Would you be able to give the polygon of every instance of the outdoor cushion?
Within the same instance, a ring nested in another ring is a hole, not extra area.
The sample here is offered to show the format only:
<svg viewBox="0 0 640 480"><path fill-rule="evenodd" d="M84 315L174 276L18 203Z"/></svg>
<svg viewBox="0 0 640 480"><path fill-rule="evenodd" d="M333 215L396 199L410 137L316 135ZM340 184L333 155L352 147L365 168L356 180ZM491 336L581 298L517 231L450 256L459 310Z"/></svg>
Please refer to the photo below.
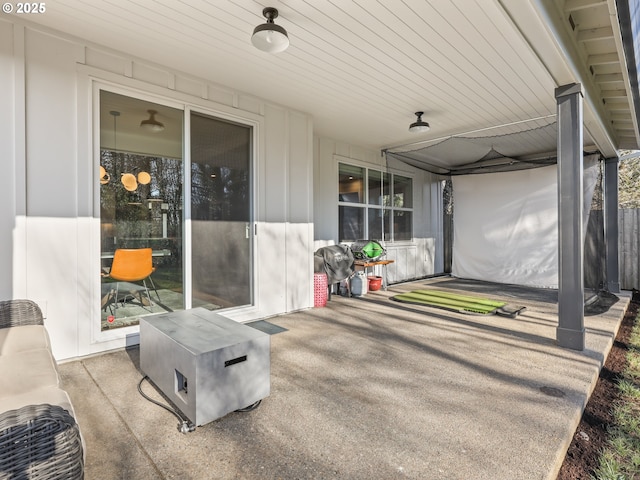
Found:
<svg viewBox="0 0 640 480"><path fill-rule="evenodd" d="M14 353L30 350L43 348L50 349L51 347L48 333L43 325L26 325L7 328L0 329L0 355L4 355Z"/></svg>
<svg viewBox="0 0 640 480"><path fill-rule="evenodd" d="M49 336L43 325L42 313L37 304L29 300L0 301L0 444L0 472L12 477L81 480L84 476L84 459L85 445L75 418L75 414L68 394L59 387L59 378L56 362L51 352L51 344Z"/></svg>
<svg viewBox="0 0 640 480"><path fill-rule="evenodd" d="M47 349L42 348L9 354L0 356L0 398L21 394L42 387L59 385L59 379L56 364L51 352Z"/></svg>
<svg viewBox="0 0 640 480"><path fill-rule="evenodd" d="M14 395L0 398L0 412L4 412L10 410L16 410L27 405L33 405L44 404L57 405L65 409L75 418L75 414L68 394L63 390L55 386L46 386L40 388Z"/></svg>

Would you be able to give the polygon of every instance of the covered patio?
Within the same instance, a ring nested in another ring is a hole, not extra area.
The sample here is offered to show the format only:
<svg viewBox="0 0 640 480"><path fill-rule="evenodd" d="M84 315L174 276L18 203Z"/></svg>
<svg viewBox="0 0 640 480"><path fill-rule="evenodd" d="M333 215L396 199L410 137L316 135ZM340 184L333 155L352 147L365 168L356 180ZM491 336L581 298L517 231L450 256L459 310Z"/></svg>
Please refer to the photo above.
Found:
<svg viewBox="0 0 640 480"><path fill-rule="evenodd" d="M117 249L152 248L156 279L189 309L204 302L221 306L230 319L247 322L310 308L313 304L313 252L327 245L374 238L386 244L391 284L446 273L465 278L520 283L528 270L513 281L504 276L530 255L516 255L494 276L481 267L476 277L448 268L444 258L451 244L456 268L465 232L449 236L444 227L443 182L456 171L479 161L526 164L549 161L544 203L527 225L529 238L538 238L540 220L558 239L547 237L546 272L542 286L560 289L560 322L557 333L569 348L583 348L582 305L582 209L584 157L591 153L602 166L604 197L605 278L596 287L618 291L616 181L620 150L638 148L637 11L629 3L611 0L430 2L347 3L298 1L246 4L232 0L162 4L117 0L106 6L76 0L47 6L27 16L10 9L0 20L4 90L0 103L4 104L2 155L10 160L9 174L1 181L3 211L2 298L34 298L44 312L56 360L76 359L138 343L137 312L108 312L101 275ZM255 27L265 22L265 9L278 9L277 25L289 32L290 48L274 55L257 49L251 40ZM493 221L480 233L494 242L480 254L498 255L522 241L512 238L501 210L486 208ZM515 190L501 204L531 203L527 177L505 183L497 170L484 176ZM460 213L476 202L472 194L464 201L457 189L455 228L473 229ZM152 118L159 122L156 130L146 128ZM470 138L481 143L461 148ZM122 324L114 313L128 313Z"/></svg>
<svg viewBox="0 0 640 480"><path fill-rule="evenodd" d="M271 393L256 410L246 413L233 413L186 434L178 433L175 416L144 399L136 389L142 377L137 347L61 364L62 381L72 398L86 444L86 478L193 479L335 478L340 479L404 478L491 479L554 479L614 338L630 296L624 293L605 313L585 316L586 348L581 352L556 346L557 291L455 279L445 276L401 284L359 298L333 297L326 307L274 317L268 321L286 330L271 336ZM485 297L527 307L517 318L464 314L392 301L390 296L422 287ZM158 401L163 398L145 381L143 391Z"/></svg>
<svg viewBox="0 0 640 480"><path fill-rule="evenodd" d="M617 173L621 151L640 148L637 38L640 15L635 2L608 0L453 0L446 2L293 0L176 2L117 0L106 2L44 2L27 15L9 1L0 20L0 134L0 158L7 158L6 175L0 176L0 299L30 299L39 305L56 361L86 442L86 478L347 478L554 478L615 335L629 295L618 290ZM173 416L139 396L139 316L203 305L220 307L222 315L239 323L269 321L286 330L271 337L271 394L256 411L230 414L183 437ZM381 240L389 262L389 290L357 298L335 297L326 308L314 308L314 252L323 247L362 239ZM103 276L117 249L150 249L160 290L156 311L116 295L105 298ZM603 193L598 270L605 275L591 287L621 296L604 314L584 314L585 285L586 159L594 156ZM392 302L390 295L425 286L500 299L527 307L519 317L476 316ZM289 32L290 48L276 54L257 49L251 38L275 7L278 26ZM464 219L480 217L475 209L493 188L487 179L513 188L497 207L485 206L483 229ZM445 231L445 182L462 172L457 187L454 232ZM501 164L549 162L546 167L527 170L538 184L523 176L503 183ZM505 221L502 206L538 205L523 223ZM464 275L461 259L483 258L475 276ZM530 265L546 265L544 281L533 283ZM494 242L482 251L460 245L460 240ZM497 273L484 267L515 248ZM510 224L518 224L533 246L511 235ZM487 161L496 171L464 171ZM469 138L484 145L460 149ZM505 275L520 268L517 280Z"/></svg>

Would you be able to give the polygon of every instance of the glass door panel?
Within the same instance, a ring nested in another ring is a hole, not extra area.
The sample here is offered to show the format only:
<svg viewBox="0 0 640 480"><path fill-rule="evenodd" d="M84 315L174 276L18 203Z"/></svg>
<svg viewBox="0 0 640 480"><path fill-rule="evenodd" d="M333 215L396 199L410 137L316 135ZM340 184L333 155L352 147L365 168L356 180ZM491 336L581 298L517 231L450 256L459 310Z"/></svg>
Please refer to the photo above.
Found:
<svg viewBox="0 0 640 480"><path fill-rule="evenodd" d="M101 330L139 324L139 316L184 308L183 285L183 220L182 215L183 185L183 111L106 91L100 91L100 166L99 170L101 249ZM145 266L138 268L136 257L130 256L150 252L150 261L145 257ZM147 123L151 118L156 123Z"/></svg>
<svg viewBox="0 0 640 480"><path fill-rule="evenodd" d="M252 304L252 228L251 205L252 200L251 151L252 129L248 127L197 113L190 114L191 164L191 259L192 281L192 307L203 306L212 309Z"/></svg>

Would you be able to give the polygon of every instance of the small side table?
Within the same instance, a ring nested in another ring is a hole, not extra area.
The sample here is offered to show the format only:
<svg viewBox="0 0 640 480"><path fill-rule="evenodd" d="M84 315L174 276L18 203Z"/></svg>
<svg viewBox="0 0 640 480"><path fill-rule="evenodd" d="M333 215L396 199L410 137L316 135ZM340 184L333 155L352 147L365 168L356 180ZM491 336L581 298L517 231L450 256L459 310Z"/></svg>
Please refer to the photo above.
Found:
<svg viewBox="0 0 640 480"><path fill-rule="evenodd" d="M375 261L361 260L357 260L353 263L356 267L362 267L366 274L368 268L374 268L379 265L381 265L383 270L382 281L382 286L383 290L387 290L387 265L395 262L392 260L383 260Z"/></svg>

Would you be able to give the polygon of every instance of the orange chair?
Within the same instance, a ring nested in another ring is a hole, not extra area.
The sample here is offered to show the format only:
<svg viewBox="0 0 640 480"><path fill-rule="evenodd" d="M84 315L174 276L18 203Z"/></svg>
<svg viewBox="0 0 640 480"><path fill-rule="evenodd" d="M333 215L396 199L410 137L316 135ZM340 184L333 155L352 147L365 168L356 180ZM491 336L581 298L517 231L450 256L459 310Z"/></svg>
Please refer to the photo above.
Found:
<svg viewBox="0 0 640 480"><path fill-rule="evenodd" d="M152 248L143 248L141 249L116 249L114 255L110 271L102 276L116 280L116 285L114 303L117 309L119 282L138 282L142 281L150 305L153 305L146 282L147 277L160 302L160 298L154 283L150 275L156 270L152 263ZM140 298L141 304L143 304L141 296Z"/></svg>

